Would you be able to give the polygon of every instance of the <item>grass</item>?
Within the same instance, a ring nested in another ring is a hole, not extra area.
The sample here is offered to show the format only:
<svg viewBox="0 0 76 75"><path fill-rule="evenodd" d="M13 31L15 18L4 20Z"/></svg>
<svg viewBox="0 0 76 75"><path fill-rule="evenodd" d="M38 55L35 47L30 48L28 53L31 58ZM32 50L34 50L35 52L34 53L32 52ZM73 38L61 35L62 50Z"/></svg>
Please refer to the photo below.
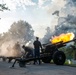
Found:
<svg viewBox="0 0 76 75"><path fill-rule="evenodd" d="M64 64L64 65L74 67L76 67L76 63L75 65L71 60L66 60Z"/></svg>

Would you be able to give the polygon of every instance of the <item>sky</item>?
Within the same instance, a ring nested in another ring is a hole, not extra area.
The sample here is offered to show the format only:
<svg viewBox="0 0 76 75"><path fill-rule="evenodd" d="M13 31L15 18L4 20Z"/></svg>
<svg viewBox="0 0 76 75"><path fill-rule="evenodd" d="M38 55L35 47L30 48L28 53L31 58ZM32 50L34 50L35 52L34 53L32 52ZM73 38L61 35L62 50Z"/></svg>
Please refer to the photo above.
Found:
<svg viewBox="0 0 76 75"><path fill-rule="evenodd" d="M16 22L20 20L23 20L27 22L31 25L35 32L35 36L43 37L45 35L46 31L46 29L45 31L46 27L50 27L53 31L56 24L57 25L58 18L57 16L53 16L52 13L57 10L59 11L60 10L65 6L66 2L65 0L0 0L1 5L2 3L6 3L6 6L11 10L9 11L7 10L3 12L0 11L0 18L1 16L0 23L0 27L1 25L0 29L0 33L2 33L8 31L8 30L13 23L14 22Z"/></svg>

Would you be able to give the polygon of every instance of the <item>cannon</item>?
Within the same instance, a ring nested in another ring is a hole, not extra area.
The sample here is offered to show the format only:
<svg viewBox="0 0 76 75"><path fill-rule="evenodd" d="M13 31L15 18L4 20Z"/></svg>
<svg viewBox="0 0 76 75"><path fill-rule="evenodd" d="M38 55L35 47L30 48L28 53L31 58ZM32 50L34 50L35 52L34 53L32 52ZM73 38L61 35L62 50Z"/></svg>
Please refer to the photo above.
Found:
<svg viewBox="0 0 76 75"><path fill-rule="evenodd" d="M16 62L17 60L18 62L20 67L24 67L25 66L27 62L33 61L39 59L43 60L41 61L45 63L50 63L52 59L54 63L54 64L59 65L64 65L66 58L66 56L64 52L59 50L59 48L66 46L67 43L74 41L74 43L76 39L73 39L73 40L65 42L61 42L63 41L53 44L49 43L48 44L44 44L42 45L43 47L42 51L41 49L40 57L39 58L35 57L37 58L32 57L28 58L19 58L15 59L15 61L12 66L13 68Z"/></svg>

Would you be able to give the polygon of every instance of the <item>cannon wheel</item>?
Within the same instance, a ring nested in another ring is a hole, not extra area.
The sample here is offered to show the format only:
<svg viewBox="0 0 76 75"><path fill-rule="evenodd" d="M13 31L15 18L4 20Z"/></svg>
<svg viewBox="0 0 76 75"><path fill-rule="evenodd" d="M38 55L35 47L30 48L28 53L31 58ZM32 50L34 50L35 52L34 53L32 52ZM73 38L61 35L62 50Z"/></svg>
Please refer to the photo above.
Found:
<svg viewBox="0 0 76 75"><path fill-rule="evenodd" d="M25 61L19 61L19 66L21 67L25 67L26 64Z"/></svg>
<svg viewBox="0 0 76 75"><path fill-rule="evenodd" d="M63 65L65 63L66 57L64 53L65 52L59 51L58 51L54 53L53 58L53 62L57 65Z"/></svg>
<svg viewBox="0 0 76 75"><path fill-rule="evenodd" d="M42 61L45 63L50 63L51 61L51 57L44 57L46 58L42 58Z"/></svg>

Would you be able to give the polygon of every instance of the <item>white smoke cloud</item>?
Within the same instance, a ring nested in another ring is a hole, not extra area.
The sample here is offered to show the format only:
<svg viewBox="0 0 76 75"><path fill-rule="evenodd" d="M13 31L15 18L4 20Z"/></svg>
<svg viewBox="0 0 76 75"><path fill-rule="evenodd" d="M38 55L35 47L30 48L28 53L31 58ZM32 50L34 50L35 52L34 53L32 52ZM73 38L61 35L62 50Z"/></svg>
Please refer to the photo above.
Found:
<svg viewBox="0 0 76 75"><path fill-rule="evenodd" d="M72 24L76 24L76 16L68 15L66 19L66 21Z"/></svg>
<svg viewBox="0 0 76 75"><path fill-rule="evenodd" d="M59 16L58 21L58 23L57 27L55 27L56 32L55 30L56 34L57 34L68 32L74 32L72 33L76 34L76 5L75 4L76 2L73 1L76 1L76 0L66 0L67 5L66 3L65 8L62 8L60 12L61 15L63 14L67 16L62 16L64 17ZM61 33L59 33L59 32L60 32Z"/></svg>
<svg viewBox="0 0 76 75"><path fill-rule="evenodd" d="M66 1L64 0L52 0L52 2L49 8L49 12L52 13L57 10L59 10L59 11L63 8L65 7L66 3Z"/></svg>
<svg viewBox="0 0 76 75"><path fill-rule="evenodd" d="M52 15L54 12L55 14L53 15L54 18L52 19L54 21L51 23L54 27L59 24L58 22L60 17L63 17L63 18L67 17L67 15L72 15L75 16L76 15L76 9L75 8L76 8L73 1L72 0L52 0L52 2L49 8L49 11ZM73 19L71 19L72 17L69 17L70 18L70 21L71 23L75 23L75 18L73 17ZM56 11L60 11L58 13L55 13ZM54 22L55 20L58 20L58 21ZM57 16L59 16L57 17ZM57 15L56 14L57 14ZM55 15L55 16L54 16Z"/></svg>
<svg viewBox="0 0 76 75"><path fill-rule="evenodd" d="M21 7L24 9L26 9L26 6L33 6L37 4L35 3L31 0L3 0L4 4L5 2L7 6L12 10L14 10Z"/></svg>
<svg viewBox="0 0 76 75"><path fill-rule="evenodd" d="M7 41L2 44L0 48L0 56L11 57L19 57L23 54L21 53L24 52L21 48L21 46L17 43L18 42L13 40L11 41Z"/></svg>
<svg viewBox="0 0 76 75"><path fill-rule="evenodd" d="M49 27L52 28L52 31L54 28L54 35L55 35L68 32L74 32L72 33L76 34L76 0L52 0L52 2L50 6L47 6L48 12L53 15L50 17L53 17L51 23L52 26ZM48 36L47 37L49 40Z"/></svg>
<svg viewBox="0 0 76 75"><path fill-rule="evenodd" d="M40 8L46 1L49 1L47 0L39 0L38 4Z"/></svg>
<svg viewBox="0 0 76 75"><path fill-rule="evenodd" d="M24 44L29 43L27 42L31 43L30 42L34 37L33 33L34 35L33 31L34 32L30 24L29 24L25 21L20 21L22 20L18 21L17 23L15 22L13 23L8 31L9 32L4 33L2 37L0 37L0 56L11 57L20 57L22 54L23 53L25 52L23 51L21 46ZM8 36L8 37L7 38L7 36Z"/></svg>
<svg viewBox="0 0 76 75"><path fill-rule="evenodd" d="M42 9L46 9L46 11L51 3L51 0L38 0L38 7Z"/></svg>

